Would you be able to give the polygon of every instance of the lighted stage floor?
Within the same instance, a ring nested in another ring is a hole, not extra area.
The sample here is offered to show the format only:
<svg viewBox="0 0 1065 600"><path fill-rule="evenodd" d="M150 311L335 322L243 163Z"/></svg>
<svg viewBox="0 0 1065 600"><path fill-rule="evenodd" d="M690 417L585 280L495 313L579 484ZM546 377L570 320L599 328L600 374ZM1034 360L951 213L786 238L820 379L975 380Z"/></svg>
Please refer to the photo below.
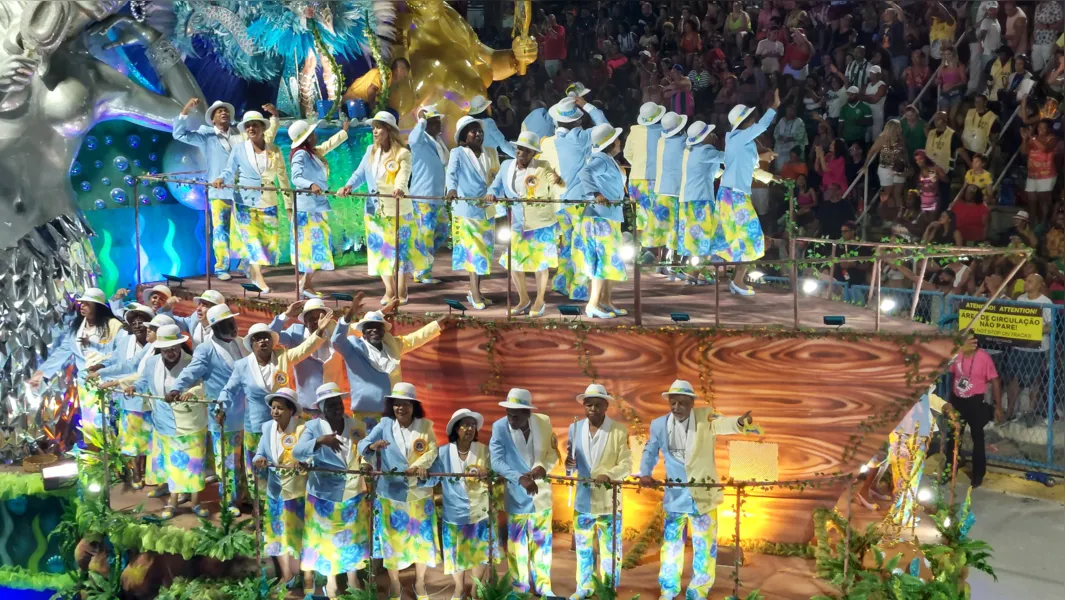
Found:
<svg viewBox="0 0 1065 600"><path fill-rule="evenodd" d="M715 285L688 285L645 270L641 278L643 326L656 327L671 324L670 313L679 312L689 314L692 326L715 326ZM790 292L766 285L757 285L755 297L742 297L729 293L726 281L722 281L716 298L720 326L725 327L777 327L792 328L794 323L793 300ZM434 285L412 284L409 290L409 302L401 310L414 313L447 312L446 299L458 300L467 306L468 276L450 270L450 253L441 253L435 260L439 267L435 274L442 282ZM805 328L828 329L822 321L825 315L838 315L846 318L845 330L872 331L875 327L875 314L870 310L842 302L800 294L798 302L800 325ZM314 281L316 290L327 299L331 293L353 293L361 291L366 295L366 309L376 307L384 288L379 278L369 275L365 265L316 273ZM482 282L482 293L495 303L482 311L468 311L467 316L488 319L503 319L506 315L507 277L497 270ZM290 266L267 269L265 274L272 291L262 298L292 301L296 299L294 274ZM630 315L611 321L620 324L634 324L634 284L630 269L630 280L616 285L614 299L616 305L629 311ZM935 327L901 318L881 315L880 331L935 333ZM225 282L212 278L211 287L230 297L242 297L246 292L240 285L249 281L242 276ZM550 291L547 297L548 308L544 318L558 318L560 304L579 304ZM206 288L206 277L187 278L182 287L198 293ZM530 273L527 283L533 293L534 280ZM512 291L512 302L516 304L518 295Z"/></svg>
<svg viewBox="0 0 1065 600"><path fill-rule="evenodd" d="M741 598L749 591L757 589L767 598L775 600L808 600L811 596L833 592L832 588L815 577L815 564L812 559L746 553L740 570ZM622 570L620 578L619 600L628 600L639 593L641 598L653 599L658 597L659 546L652 544L634 568ZM575 592L575 554L571 550L570 534L560 533L554 535L552 574L553 592L564 598ZM121 484L113 488L111 506L117 510L140 508L142 514L151 515L158 514L164 506L164 500L147 498L147 490L136 492ZM732 594L734 554L730 547L722 547L718 556L717 578L710 598L722 598ZM451 577L443 574L442 566L429 570L427 577L427 590L433 599L445 600L451 597ZM868 511L856 502L850 508L854 528L863 529L870 523L884 519L886 511ZM188 511L188 505L184 504L176 517L166 524L184 528L196 528L200 521ZM915 531L920 541L931 542L936 536L928 518L923 518ZM202 501L212 512L212 520L217 523L218 497L212 492L205 492ZM413 596L413 568L402 572L405 599ZM685 564L682 582L686 583L691 577L691 545L685 551ZM377 580L381 598L386 597L387 575L381 572ZM835 508L846 515L845 498L841 497ZM907 551L908 545L902 544L886 551L890 555L897 551ZM632 542L624 542L623 553L630 549ZM499 565L499 573L505 573L505 565ZM911 554L907 554L903 564L908 563ZM722 534L722 540L730 537Z"/></svg>

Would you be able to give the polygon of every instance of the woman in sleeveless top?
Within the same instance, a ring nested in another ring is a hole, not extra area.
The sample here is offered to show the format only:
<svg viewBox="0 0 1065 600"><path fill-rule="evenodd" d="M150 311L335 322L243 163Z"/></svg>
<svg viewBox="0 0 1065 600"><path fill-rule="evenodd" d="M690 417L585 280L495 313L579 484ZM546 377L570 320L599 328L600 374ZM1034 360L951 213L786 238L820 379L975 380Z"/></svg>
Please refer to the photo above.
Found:
<svg viewBox="0 0 1065 600"><path fill-rule="evenodd" d="M967 79L965 66L960 63L953 48L943 48L942 53L943 60L937 76L937 81L940 88L939 110L949 110L949 117L952 123L955 119L966 89Z"/></svg>
<svg viewBox="0 0 1065 600"><path fill-rule="evenodd" d="M917 182L920 194L921 212L935 213L938 205L938 193L939 189L938 182L946 179L946 175L941 168L931 161L923 150L918 150L915 154L915 160L919 169Z"/></svg>
<svg viewBox="0 0 1065 600"><path fill-rule="evenodd" d="M877 153L879 152L879 164L877 172L880 184L888 190L889 208L901 209L903 200L902 196L905 179L903 172L905 168L905 156L906 150L902 135L901 122L897 119L892 119L886 123L884 130L870 148L865 168L868 169Z"/></svg>

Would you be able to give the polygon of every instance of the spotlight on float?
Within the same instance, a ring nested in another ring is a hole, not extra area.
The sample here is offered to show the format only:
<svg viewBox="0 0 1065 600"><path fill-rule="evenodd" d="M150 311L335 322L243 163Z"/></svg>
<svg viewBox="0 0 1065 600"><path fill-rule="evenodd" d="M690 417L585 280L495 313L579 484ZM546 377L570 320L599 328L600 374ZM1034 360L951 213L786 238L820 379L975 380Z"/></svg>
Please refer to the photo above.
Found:
<svg viewBox="0 0 1065 600"><path fill-rule="evenodd" d="M512 236L512 230L507 227L503 227L497 231L496 236L496 241L503 243L509 242Z"/></svg>
<svg viewBox="0 0 1065 600"><path fill-rule="evenodd" d="M353 296L351 294L343 293L333 293L329 296L335 301L336 306L339 306L339 303L342 301L350 302L354 300Z"/></svg>
<svg viewBox="0 0 1065 600"><path fill-rule="evenodd" d="M690 260L691 267L692 266L698 266L700 263L700 257L698 256L692 256Z"/></svg>
<svg viewBox="0 0 1065 600"><path fill-rule="evenodd" d="M182 287L185 280L183 278L171 275L165 275L164 273L164 278L167 282L169 286L173 286L175 283L177 287Z"/></svg>
<svg viewBox="0 0 1065 600"><path fill-rule="evenodd" d="M881 301L880 308L881 312L885 312L889 313L897 307L897 303L894 299L890 298L886 298Z"/></svg>
<svg viewBox="0 0 1065 600"><path fill-rule="evenodd" d="M690 322L690 317L688 313L672 312L670 314L671 320L675 323Z"/></svg>
<svg viewBox="0 0 1065 600"><path fill-rule="evenodd" d="M75 483L78 475L78 467L76 462L68 461L45 467L41 471L45 491L55 490L68 485Z"/></svg>
<svg viewBox="0 0 1065 600"><path fill-rule="evenodd" d="M926 503L932 501L934 494L931 488L923 487L919 489L917 496L918 502L922 503Z"/></svg>
<svg viewBox="0 0 1065 600"><path fill-rule="evenodd" d="M808 295L811 295L817 292L819 288L819 284L816 280L807 278L803 281L802 288L803 292Z"/></svg>
<svg viewBox="0 0 1065 600"><path fill-rule="evenodd" d="M620 258L625 262L629 262L634 260L636 255L636 248L633 242L633 235L629 232L623 232L622 237L622 243L619 252Z"/></svg>
<svg viewBox="0 0 1065 600"><path fill-rule="evenodd" d="M243 295L246 299L248 291L255 293L257 298L260 297L263 290L253 283L242 283L240 284L244 291Z"/></svg>
<svg viewBox="0 0 1065 600"><path fill-rule="evenodd" d="M464 317L466 312L468 308L460 302L456 300L450 299L445 299L445 303L449 309L449 314L452 314L452 310L457 310L461 312Z"/></svg>
<svg viewBox="0 0 1065 600"><path fill-rule="evenodd" d="M860 474L867 474L870 469L869 465L867 464L863 464L860 468Z"/></svg>
<svg viewBox="0 0 1065 600"><path fill-rule="evenodd" d="M827 315L823 317L823 325L831 327L843 327L846 323L846 319L844 316L832 315Z"/></svg>
<svg viewBox="0 0 1065 600"><path fill-rule="evenodd" d="M87 491L93 494L99 493L103 489L99 483L94 482L88 485Z"/></svg>
<svg viewBox="0 0 1065 600"><path fill-rule="evenodd" d="M575 317L576 319L580 319L582 313L580 307L576 305L559 305L558 308L559 311L562 316L571 317Z"/></svg>
<svg viewBox="0 0 1065 600"><path fill-rule="evenodd" d="M756 270L748 272L747 277L750 282L755 283L761 281L765 277L765 273L759 270Z"/></svg>
<svg viewBox="0 0 1065 600"><path fill-rule="evenodd" d="M950 517L946 517L944 521L944 527L950 528L952 521Z"/></svg>

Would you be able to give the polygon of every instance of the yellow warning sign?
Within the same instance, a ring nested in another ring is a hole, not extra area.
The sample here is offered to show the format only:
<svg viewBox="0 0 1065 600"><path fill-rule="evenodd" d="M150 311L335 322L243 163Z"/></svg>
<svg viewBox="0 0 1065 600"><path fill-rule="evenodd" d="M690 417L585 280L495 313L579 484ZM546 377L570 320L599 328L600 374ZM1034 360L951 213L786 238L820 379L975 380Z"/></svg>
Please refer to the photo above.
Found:
<svg viewBox="0 0 1065 600"><path fill-rule="evenodd" d="M1043 326L1042 309L1037 307L991 304L973 329L974 333L983 340L1003 343L1018 347L1039 347L1043 337ZM960 308L958 321L959 331L967 328L985 303L974 301L970 301Z"/></svg>

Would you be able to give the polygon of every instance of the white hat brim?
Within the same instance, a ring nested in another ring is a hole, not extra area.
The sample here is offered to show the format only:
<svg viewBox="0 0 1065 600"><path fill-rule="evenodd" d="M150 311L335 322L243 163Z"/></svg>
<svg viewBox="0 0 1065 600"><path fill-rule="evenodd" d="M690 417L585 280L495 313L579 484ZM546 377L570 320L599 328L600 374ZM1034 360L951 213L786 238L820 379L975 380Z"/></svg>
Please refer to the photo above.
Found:
<svg viewBox="0 0 1065 600"><path fill-rule="evenodd" d="M464 412L454 416L449 420L445 429L445 433L449 435L451 434L454 426L463 419L468 418L473 418L477 423L477 429L479 430L483 427L484 419L483 415L477 412L468 410Z"/></svg>
<svg viewBox="0 0 1065 600"><path fill-rule="evenodd" d="M593 393L591 394L581 394L576 397L577 401L583 402L586 398L601 398L610 401L615 401L614 397L613 397L608 394L599 394Z"/></svg>
<svg viewBox="0 0 1065 600"><path fill-rule="evenodd" d="M521 147L532 151L538 154L541 153L541 149L539 147L535 147L530 144L528 144L518 141L516 141L512 144L517 147Z"/></svg>
<svg viewBox="0 0 1065 600"><path fill-rule="evenodd" d="M584 114L583 111L578 110L578 114L571 118L563 117L558 111L556 106L553 106L548 109L549 116L557 123L570 123L578 121L583 118Z"/></svg>
<svg viewBox="0 0 1065 600"><path fill-rule="evenodd" d="M223 107L227 109L231 117L235 114L235 110L232 104L225 102L218 102L211 105L205 113L206 119L209 123L212 121L214 112Z"/></svg>
<svg viewBox="0 0 1065 600"><path fill-rule="evenodd" d="M124 315L125 319L123 319L128 321L128 315L132 313L138 313L149 316L149 320L150 319L155 317L154 311L148 313L149 307L127 307Z"/></svg>
<svg viewBox="0 0 1065 600"><path fill-rule="evenodd" d="M388 121L380 119L371 119L370 124L379 123L384 125L398 132L400 131L398 125L399 124L392 123Z"/></svg>
<svg viewBox="0 0 1065 600"><path fill-rule="evenodd" d="M81 296L76 299L76 302L89 302L106 306L110 306L107 302L84 296Z"/></svg>
<svg viewBox="0 0 1065 600"><path fill-rule="evenodd" d="M318 410L321 403L322 402L331 398L342 398L351 395L347 392L338 391L324 396L318 397L314 401L309 408L312 410Z"/></svg>
<svg viewBox="0 0 1065 600"><path fill-rule="evenodd" d="M637 118L637 124L644 126L649 126L658 123L665 115L667 111L663 110L660 110L655 118L649 120L645 120L640 117Z"/></svg>
<svg viewBox="0 0 1065 600"><path fill-rule="evenodd" d="M529 410L533 410L537 407L533 406L529 406L505 401L503 402L499 402L498 405L504 408L509 409Z"/></svg>
<svg viewBox="0 0 1065 600"><path fill-rule="evenodd" d="M404 400L414 402L421 402L420 400L414 397L409 396L389 394L384 397L385 400Z"/></svg>
<svg viewBox="0 0 1065 600"><path fill-rule="evenodd" d="M238 313L231 313L231 314L216 320L208 326L212 326L220 323L228 319L233 319L241 314Z"/></svg>
<svg viewBox="0 0 1065 600"><path fill-rule="evenodd" d="M362 320L356 324L355 329L360 333L364 331L366 325L373 324L379 324L383 325L386 332L390 331L392 327L390 323L386 321Z"/></svg>
<svg viewBox="0 0 1065 600"><path fill-rule="evenodd" d="M279 344L279 340L280 336L277 332L271 330L267 331L259 331L252 334L247 335L244 339L244 346L249 352L253 351L251 345L253 336L263 333L270 333L273 344L275 347Z"/></svg>
<svg viewBox="0 0 1065 600"><path fill-rule="evenodd" d="M681 395L688 396L694 398L698 396L693 392L664 392L660 394L662 397L667 398L672 395Z"/></svg>
<svg viewBox="0 0 1065 600"><path fill-rule="evenodd" d="M486 110L492 105L492 101L486 99L484 104L479 107L475 110L473 106L470 107L468 114L471 116L475 115L480 114Z"/></svg>
<svg viewBox="0 0 1065 600"><path fill-rule="evenodd" d="M601 144L595 146L595 150L601 151L605 148L609 147L622 133L622 129L618 127L614 127L614 134L607 140Z"/></svg>
<svg viewBox="0 0 1065 600"><path fill-rule="evenodd" d="M152 345L153 349L164 349L176 346L184 345L189 339L187 336L183 336L177 340L159 341L153 342Z"/></svg>
<svg viewBox="0 0 1065 600"><path fill-rule="evenodd" d="M212 306L218 304L208 299L198 296L193 299L194 304L208 303L212 305Z"/></svg>
<svg viewBox="0 0 1065 600"><path fill-rule="evenodd" d="M686 128L688 119L687 115L679 115L680 119L678 126L674 129L668 131L664 131L663 134L664 137L669 138L674 136L682 131Z"/></svg>
<svg viewBox="0 0 1065 600"><path fill-rule="evenodd" d="M733 129L734 129L744 122L754 111L756 109L753 107L745 107L745 110L741 112L735 121L730 120L730 123Z"/></svg>
<svg viewBox="0 0 1065 600"><path fill-rule="evenodd" d="M709 125L700 136L694 140L686 140L685 144L689 147L699 144L708 137L708 135L714 131L716 125Z"/></svg>
<svg viewBox="0 0 1065 600"><path fill-rule="evenodd" d="M258 122L262 123L264 127L269 127L269 121L265 118L252 118L254 119L244 120L238 125L238 129L243 133L245 132L246 125L254 122Z"/></svg>
<svg viewBox="0 0 1065 600"><path fill-rule="evenodd" d="M297 147L303 143L315 130L319 124L316 122L309 125L306 131L297 139L291 139L290 142L291 147Z"/></svg>
<svg viewBox="0 0 1065 600"><path fill-rule="evenodd" d="M268 408L273 398L279 398L293 403L295 406L294 416L299 416L302 412L303 407L300 404L296 398L290 398L286 396L279 393L270 393L265 398Z"/></svg>

